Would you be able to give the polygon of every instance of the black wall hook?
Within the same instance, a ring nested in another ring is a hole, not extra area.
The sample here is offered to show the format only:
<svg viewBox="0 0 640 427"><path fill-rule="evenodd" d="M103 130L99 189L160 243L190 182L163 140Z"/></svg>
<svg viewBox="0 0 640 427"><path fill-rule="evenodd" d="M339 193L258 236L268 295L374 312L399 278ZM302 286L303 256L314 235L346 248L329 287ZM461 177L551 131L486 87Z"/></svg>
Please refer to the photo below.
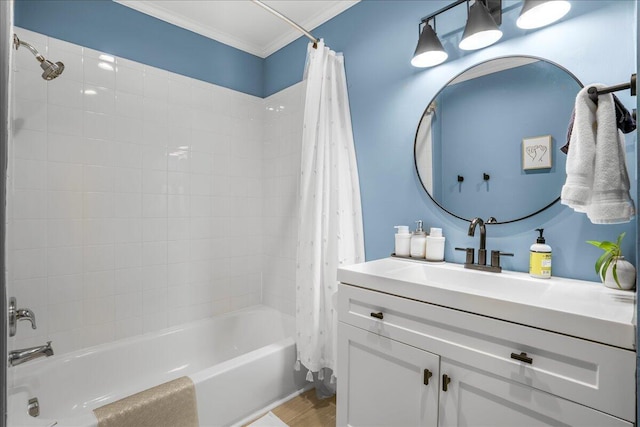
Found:
<svg viewBox="0 0 640 427"><path fill-rule="evenodd" d="M490 175L486 173L483 173L483 179L484 181L488 181L490 179Z"/></svg>
<svg viewBox="0 0 640 427"><path fill-rule="evenodd" d="M464 181L464 177L460 175L458 175L457 178L457 182L461 183L462 182Z"/></svg>

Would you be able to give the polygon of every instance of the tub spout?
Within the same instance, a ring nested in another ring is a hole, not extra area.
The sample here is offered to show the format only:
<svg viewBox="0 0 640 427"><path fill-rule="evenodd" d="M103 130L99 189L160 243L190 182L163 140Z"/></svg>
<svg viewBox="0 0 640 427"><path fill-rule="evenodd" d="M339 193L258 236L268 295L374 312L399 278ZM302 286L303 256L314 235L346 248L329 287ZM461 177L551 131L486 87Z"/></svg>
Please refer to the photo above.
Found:
<svg viewBox="0 0 640 427"><path fill-rule="evenodd" d="M49 357L54 355L54 352L51 346L51 340L45 345L22 349L14 350L9 353L8 361L10 366L15 366L29 361L41 357Z"/></svg>

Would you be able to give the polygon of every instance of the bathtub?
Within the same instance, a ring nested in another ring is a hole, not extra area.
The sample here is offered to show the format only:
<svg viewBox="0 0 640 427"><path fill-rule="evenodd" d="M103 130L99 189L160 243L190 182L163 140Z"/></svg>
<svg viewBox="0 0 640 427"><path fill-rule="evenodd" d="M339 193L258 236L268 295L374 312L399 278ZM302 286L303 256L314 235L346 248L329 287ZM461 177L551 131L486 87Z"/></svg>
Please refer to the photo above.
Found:
<svg viewBox="0 0 640 427"><path fill-rule="evenodd" d="M187 375L195 384L200 425L204 427L230 425L246 421L258 411L302 391L306 385L303 373L294 371L293 367L295 362L294 319L270 308L258 306L148 334L117 341L62 355L37 360L13 367L13 382L8 389L9 426L33 426L84 427L97 426L97 421L93 414L93 409L154 386ZM27 401L37 396L40 407L40 416L32 417L27 414Z"/></svg>

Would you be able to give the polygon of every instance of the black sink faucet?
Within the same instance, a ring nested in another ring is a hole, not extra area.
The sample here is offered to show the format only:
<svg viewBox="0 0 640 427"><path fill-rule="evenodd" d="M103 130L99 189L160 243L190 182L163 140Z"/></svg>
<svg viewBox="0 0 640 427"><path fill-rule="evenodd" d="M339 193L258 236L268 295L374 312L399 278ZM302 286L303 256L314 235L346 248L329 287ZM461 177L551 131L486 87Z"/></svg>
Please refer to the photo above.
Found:
<svg viewBox="0 0 640 427"><path fill-rule="evenodd" d="M468 236L474 236L475 232L476 226L479 225L480 231L480 246L478 250L478 265L486 265L486 229L484 221L480 217L476 217L471 220L468 232Z"/></svg>
<svg viewBox="0 0 640 427"><path fill-rule="evenodd" d="M464 267L466 268L484 271L501 273L502 269L500 265L500 256L513 256L513 253L507 253L496 250L491 251L491 266L486 265L486 230L485 223L480 217L476 217L471 220L468 232L468 236L474 236L476 228L479 224L480 232L480 245L478 251L478 262L474 264L474 248L455 248L456 250L465 251L466 253L466 257ZM487 222L488 224L495 223L493 216Z"/></svg>

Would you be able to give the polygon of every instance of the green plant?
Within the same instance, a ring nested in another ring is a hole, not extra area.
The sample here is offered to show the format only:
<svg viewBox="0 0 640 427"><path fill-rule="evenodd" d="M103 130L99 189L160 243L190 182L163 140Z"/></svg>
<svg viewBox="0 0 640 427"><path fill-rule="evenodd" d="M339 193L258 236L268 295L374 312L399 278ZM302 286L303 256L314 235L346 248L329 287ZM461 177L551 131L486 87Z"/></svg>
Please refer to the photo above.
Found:
<svg viewBox="0 0 640 427"><path fill-rule="evenodd" d="M613 263L612 274L615 281L619 288L622 288L618 280L617 273L617 263L620 257L622 257L621 242L626 233L624 232L618 236L616 243L608 241L588 241L586 242L601 249L605 252L595 261L595 272L601 277L604 283L609 266Z"/></svg>

